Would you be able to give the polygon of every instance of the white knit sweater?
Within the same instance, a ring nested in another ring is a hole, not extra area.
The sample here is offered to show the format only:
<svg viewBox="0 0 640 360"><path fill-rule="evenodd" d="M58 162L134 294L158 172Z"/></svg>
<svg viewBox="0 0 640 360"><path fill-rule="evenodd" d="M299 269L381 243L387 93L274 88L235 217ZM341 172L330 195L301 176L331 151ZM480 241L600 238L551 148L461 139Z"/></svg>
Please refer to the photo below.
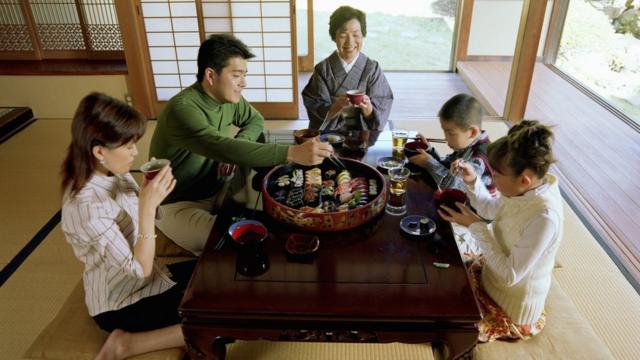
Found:
<svg viewBox="0 0 640 360"><path fill-rule="evenodd" d="M520 196L514 197L499 196L492 198L481 181L477 181L467 192L471 203L482 217L493 220L490 225L480 222L472 224L469 228L485 256L486 262L482 271L482 282L484 289L499 306L508 314L515 324L531 324L538 320L541 315L550 286L554 260L561 240L563 221L562 199L555 175L547 174L542 185Z"/></svg>

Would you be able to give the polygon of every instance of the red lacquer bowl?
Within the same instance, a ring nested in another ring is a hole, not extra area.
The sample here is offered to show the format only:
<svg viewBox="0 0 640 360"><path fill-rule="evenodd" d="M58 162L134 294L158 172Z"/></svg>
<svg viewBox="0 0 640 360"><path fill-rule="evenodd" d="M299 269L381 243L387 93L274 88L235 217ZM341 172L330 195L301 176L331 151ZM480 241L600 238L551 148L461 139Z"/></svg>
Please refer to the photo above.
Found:
<svg viewBox="0 0 640 360"><path fill-rule="evenodd" d="M429 147L427 145L420 141L413 141L405 144L404 149L404 153L407 158L414 156L419 154L418 148L426 151Z"/></svg>
<svg viewBox="0 0 640 360"><path fill-rule="evenodd" d="M441 208L440 207L442 204L454 210L459 211L458 207L456 206L456 202L465 203L467 202L467 198L466 193L460 190L448 188L448 189L437 190L434 194L433 199L436 210Z"/></svg>
<svg viewBox="0 0 640 360"><path fill-rule="evenodd" d="M340 158L350 172L353 178L358 177L364 177L368 179L375 179L377 186L377 195L370 197L368 202L363 206L344 211L326 212L322 213L306 212L288 206L275 200L274 195L279 189L276 180L282 175L289 174L295 168L307 170L311 168L293 164L279 165L270 171L265 177L262 184L263 210L272 217L278 221L310 231L327 232L349 230L360 226L368 222L384 211L387 199L388 188L383 175L374 168L360 161L346 158ZM320 167L323 174L330 169L339 170L329 161L325 161Z"/></svg>

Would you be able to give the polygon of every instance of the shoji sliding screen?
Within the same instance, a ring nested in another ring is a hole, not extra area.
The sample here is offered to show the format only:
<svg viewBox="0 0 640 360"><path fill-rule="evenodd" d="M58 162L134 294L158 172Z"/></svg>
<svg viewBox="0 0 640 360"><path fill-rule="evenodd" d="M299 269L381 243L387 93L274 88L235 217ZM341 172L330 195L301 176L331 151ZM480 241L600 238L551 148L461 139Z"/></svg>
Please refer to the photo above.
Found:
<svg viewBox="0 0 640 360"><path fill-rule="evenodd" d="M144 43L146 43L150 86L156 102L155 107L158 111L166 101L196 80L197 66L196 61L199 44L211 34L220 33L231 33L247 44L256 57L248 61L247 87L243 93L244 97L263 113L266 118L275 119L294 119L298 117L297 75L294 6L290 0L190 0L140 0L140 13Z"/></svg>

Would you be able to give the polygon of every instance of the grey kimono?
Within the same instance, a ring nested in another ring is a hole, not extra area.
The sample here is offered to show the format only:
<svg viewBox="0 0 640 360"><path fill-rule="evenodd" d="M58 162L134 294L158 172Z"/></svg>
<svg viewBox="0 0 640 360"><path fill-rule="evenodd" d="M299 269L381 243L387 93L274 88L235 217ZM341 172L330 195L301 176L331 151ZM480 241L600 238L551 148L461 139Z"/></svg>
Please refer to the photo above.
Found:
<svg viewBox="0 0 640 360"><path fill-rule="evenodd" d="M326 129L382 130L388 120L393 100L393 93L378 63L361 53L347 75L336 50L330 56L316 65L312 76L302 93L303 101L310 120L309 128L319 129L332 103L342 94L349 90L364 90L371 100L373 107L373 113L370 119L365 119L362 115L360 109L350 105L345 108L338 118L334 119Z"/></svg>

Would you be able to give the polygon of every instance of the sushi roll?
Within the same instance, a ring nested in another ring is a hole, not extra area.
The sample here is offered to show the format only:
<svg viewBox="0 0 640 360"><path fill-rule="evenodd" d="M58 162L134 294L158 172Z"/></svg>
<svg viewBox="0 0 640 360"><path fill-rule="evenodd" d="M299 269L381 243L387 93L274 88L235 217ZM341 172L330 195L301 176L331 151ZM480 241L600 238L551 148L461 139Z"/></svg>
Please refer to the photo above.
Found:
<svg viewBox="0 0 640 360"><path fill-rule="evenodd" d="M338 199L341 204L344 204L350 201L353 197L351 186L351 175L347 170L343 170L338 174L336 179L337 183L337 188L336 186L334 197Z"/></svg>
<svg viewBox="0 0 640 360"><path fill-rule="evenodd" d="M328 169L330 170L325 171L324 175L324 179L328 180L332 180L335 178L336 174L336 170L332 169Z"/></svg>
<svg viewBox="0 0 640 360"><path fill-rule="evenodd" d="M280 203L285 203L285 202L287 195L287 190L283 189L276 191L273 196L276 201Z"/></svg>
<svg viewBox="0 0 640 360"><path fill-rule="evenodd" d="M286 175L286 174L277 178L276 183L279 187L288 187L290 184L290 180L289 175Z"/></svg>
<svg viewBox="0 0 640 360"><path fill-rule="evenodd" d="M290 189L285 202L287 206L298 209L299 208L303 205L303 189L300 185L300 187L295 187L295 186Z"/></svg>
<svg viewBox="0 0 640 360"><path fill-rule="evenodd" d="M304 182L304 179L303 170L299 169L295 169L292 173L290 180L293 187L302 187Z"/></svg>
<svg viewBox="0 0 640 360"><path fill-rule="evenodd" d="M378 193L377 188L377 184L375 179L369 179L369 190L368 192L371 197L376 196Z"/></svg>
<svg viewBox="0 0 640 360"><path fill-rule="evenodd" d="M321 171L319 168L313 168L311 169L306 171L305 174L305 184L318 185L318 186L322 184L322 180Z"/></svg>
<svg viewBox="0 0 640 360"><path fill-rule="evenodd" d="M343 183L351 181L351 175L349 171L347 170L342 170L337 176L337 184L339 185Z"/></svg>
<svg viewBox="0 0 640 360"><path fill-rule="evenodd" d="M318 167L305 171L304 189L304 193L303 200L306 205L314 207L320 204L318 199L321 186L322 182L321 171Z"/></svg>
<svg viewBox="0 0 640 360"><path fill-rule="evenodd" d="M366 178L362 177L352 179L351 184L352 192L358 195L354 197L356 198L355 205L356 207L365 205L369 200L369 187Z"/></svg>
<svg viewBox="0 0 640 360"><path fill-rule="evenodd" d="M320 190L320 186L313 184L306 184L304 187L303 202L308 206L314 206L318 205L318 202Z"/></svg>

